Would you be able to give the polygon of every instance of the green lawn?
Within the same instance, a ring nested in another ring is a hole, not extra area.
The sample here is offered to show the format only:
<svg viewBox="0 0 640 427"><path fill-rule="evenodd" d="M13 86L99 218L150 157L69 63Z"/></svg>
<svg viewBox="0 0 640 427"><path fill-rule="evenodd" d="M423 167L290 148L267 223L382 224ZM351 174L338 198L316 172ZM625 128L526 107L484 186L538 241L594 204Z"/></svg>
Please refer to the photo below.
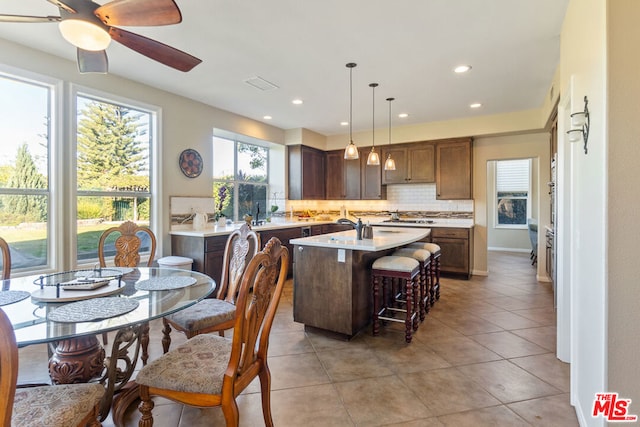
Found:
<svg viewBox="0 0 640 427"><path fill-rule="evenodd" d="M44 258L46 255L46 229L30 229L27 228L23 229L7 229L2 231L2 236L10 245L14 249L33 256L37 258ZM102 233L108 228L112 227L115 224L109 223L103 223L99 224L78 226L78 254L95 252L93 253L97 253L98 242Z"/></svg>

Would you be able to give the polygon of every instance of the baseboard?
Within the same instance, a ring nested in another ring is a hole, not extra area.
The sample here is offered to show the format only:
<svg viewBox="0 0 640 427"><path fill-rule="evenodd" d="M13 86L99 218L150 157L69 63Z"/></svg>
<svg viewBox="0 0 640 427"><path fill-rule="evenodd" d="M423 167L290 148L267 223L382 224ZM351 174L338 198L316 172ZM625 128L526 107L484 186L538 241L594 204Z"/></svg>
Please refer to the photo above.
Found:
<svg viewBox="0 0 640 427"><path fill-rule="evenodd" d="M489 274L489 272L485 270L472 270L472 275L483 276L488 276Z"/></svg>
<svg viewBox="0 0 640 427"><path fill-rule="evenodd" d="M536 280L539 282L552 282L552 281L547 275L541 276L537 274L536 276Z"/></svg>
<svg viewBox="0 0 640 427"><path fill-rule="evenodd" d="M505 252L510 252L527 253L531 253L531 249L512 248L492 247L488 247L488 251Z"/></svg>

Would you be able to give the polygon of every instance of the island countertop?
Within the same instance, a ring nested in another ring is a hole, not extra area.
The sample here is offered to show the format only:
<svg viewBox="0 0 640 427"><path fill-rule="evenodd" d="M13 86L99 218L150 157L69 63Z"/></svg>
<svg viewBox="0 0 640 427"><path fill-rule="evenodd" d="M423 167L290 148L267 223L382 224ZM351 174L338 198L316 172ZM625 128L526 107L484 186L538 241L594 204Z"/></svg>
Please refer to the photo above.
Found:
<svg viewBox="0 0 640 427"><path fill-rule="evenodd" d="M345 231L294 239L291 239L289 243L294 245L319 247L324 248L344 249L362 251L375 252L398 247L423 239L430 235L431 230L427 228L389 227L375 227L373 230L373 239L368 239L356 240L356 230Z"/></svg>

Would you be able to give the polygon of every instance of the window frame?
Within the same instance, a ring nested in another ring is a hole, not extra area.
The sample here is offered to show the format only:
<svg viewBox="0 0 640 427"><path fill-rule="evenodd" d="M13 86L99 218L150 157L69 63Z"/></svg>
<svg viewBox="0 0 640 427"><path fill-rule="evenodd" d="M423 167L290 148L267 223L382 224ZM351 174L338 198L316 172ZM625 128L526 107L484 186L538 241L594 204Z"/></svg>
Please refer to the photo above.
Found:
<svg viewBox="0 0 640 427"><path fill-rule="evenodd" d="M150 115L149 125L150 143L149 151L150 209L149 227L156 236L160 236L161 224L161 210L162 206L159 194L162 194L160 177L162 173L159 154L162 149L161 127L162 119L162 111L160 107L85 86L70 83L69 96L69 109L74 113L67 116L72 118L68 124L72 149L69 155L70 168L71 173L68 178L71 207L69 217L73 219L68 224L72 241L67 247L66 260L73 260L74 265L68 268L82 268L95 266L98 257L86 260L78 261L77 244L77 201L79 196L96 195L98 192L79 191L77 187L77 138L78 132L77 121L78 107L77 98L80 96L101 102L110 103L138 110L143 110ZM157 238L156 255L162 253L162 239ZM116 196L121 195L131 196L133 192L108 192L108 194ZM148 259L148 254L143 253L141 257L141 263L145 263ZM99 195L106 195L104 191Z"/></svg>
<svg viewBox="0 0 640 427"><path fill-rule="evenodd" d="M240 221L239 202L239 185L249 185L259 187L265 187L265 203L264 210L260 213L264 214L263 219L266 218L269 208L266 206L269 201L269 196L271 175L270 171L271 155L271 148L269 143L260 143L256 140L250 141L229 135L220 135L214 132L212 139L212 157L215 150L215 139L221 139L233 142L234 147L233 151L234 155L233 164L233 180L227 180L219 179L215 177L215 170L212 174L212 193L214 198L217 195L213 193L213 189L217 183L227 183L232 185L234 189L233 194L233 221ZM267 151L266 177L264 182L248 181L238 179L238 144L260 147ZM212 163L215 161L212 159Z"/></svg>
<svg viewBox="0 0 640 427"><path fill-rule="evenodd" d="M527 220L531 217L532 211L532 197L533 185L532 181L533 177L533 159L529 158L517 158L513 159L503 159L495 160L494 165L493 196L494 216L493 220L495 229L505 229L526 230L528 227ZM503 197L499 197L498 184L498 166L500 162L517 161L515 160L528 161L528 188L526 191L526 197L519 196ZM526 200L526 214L524 224L503 224L499 222L499 213L498 204L500 199L522 200Z"/></svg>

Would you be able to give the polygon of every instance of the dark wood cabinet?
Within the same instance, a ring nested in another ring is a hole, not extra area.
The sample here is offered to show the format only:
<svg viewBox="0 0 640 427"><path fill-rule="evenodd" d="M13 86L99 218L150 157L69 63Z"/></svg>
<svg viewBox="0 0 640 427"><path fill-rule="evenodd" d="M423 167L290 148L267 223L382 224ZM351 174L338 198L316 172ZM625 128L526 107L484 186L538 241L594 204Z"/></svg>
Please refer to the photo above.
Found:
<svg viewBox="0 0 640 427"><path fill-rule="evenodd" d="M263 247L267 243L270 238L275 237L279 239L283 245L287 247L289 251L289 264L288 277L291 277L293 273L293 246L288 242L292 239L298 238L302 237L302 227L292 227L294 228L289 228L273 230L257 231L261 239L261 243Z"/></svg>
<svg viewBox="0 0 640 427"><path fill-rule="evenodd" d="M441 200L472 199L472 138L464 138L445 141L439 141L436 146L436 198Z"/></svg>
<svg viewBox="0 0 640 427"><path fill-rule="evenodd" d="M325 181L323 178L325 175L325 154L323 151L301 145L288 146L288 153L289 185L288 187L290 200L316 199L325 199Z"/></svg>
<svg viewBox="0 0 640 427"><path fill-rule="evenodd" d="M205 237L171 235L172 255L182 256L190 258L194 260L193 267L194 270L208 275L212 278L219 284L221 279L224 251L228 235Z"/></svg>
<svg viewBox="0 0 640 427"><path fill-rule="evenodd" d="M371 148L369 147L365 147L360 151L365 154L361 156L360 160L361 184L361 199L366 200L382 200L386 199L386 186L382 186L382 171L384 163L384 159L381 154L381 165L367 165L367 158Z"/></svg>
<svg viewBox="0 0 640 427"><path fill-rule="evenodd" d="M426 183L430 183L435 182L435 144L431 142L417 142L409 144L400 144L393 146L384 147L382 150L382 159L383 165L389 153L394 160L396 165L396 170L392 171L382 170L382 184Z"/></svg>
<svg viewBox="0 0 640 427"><path fill-rule="evenodd" d="M361 198L360 165L360 160L344 160L344 150L333 150L326 153L325 163L326 167L326 179L325 186L326 190L325 195L327 200L339 200L343 199L352 200L357 200Z"/></svg>
<svg viewBox="0 0 640 427"><path fill-rule="evenodd" d="M431 241L441 247L441 271L444 275L448 273L458 275L463 275L467 278L471 278L473 261L473 229L461 228L445 228L435 227L431 229Z"/></svg>

